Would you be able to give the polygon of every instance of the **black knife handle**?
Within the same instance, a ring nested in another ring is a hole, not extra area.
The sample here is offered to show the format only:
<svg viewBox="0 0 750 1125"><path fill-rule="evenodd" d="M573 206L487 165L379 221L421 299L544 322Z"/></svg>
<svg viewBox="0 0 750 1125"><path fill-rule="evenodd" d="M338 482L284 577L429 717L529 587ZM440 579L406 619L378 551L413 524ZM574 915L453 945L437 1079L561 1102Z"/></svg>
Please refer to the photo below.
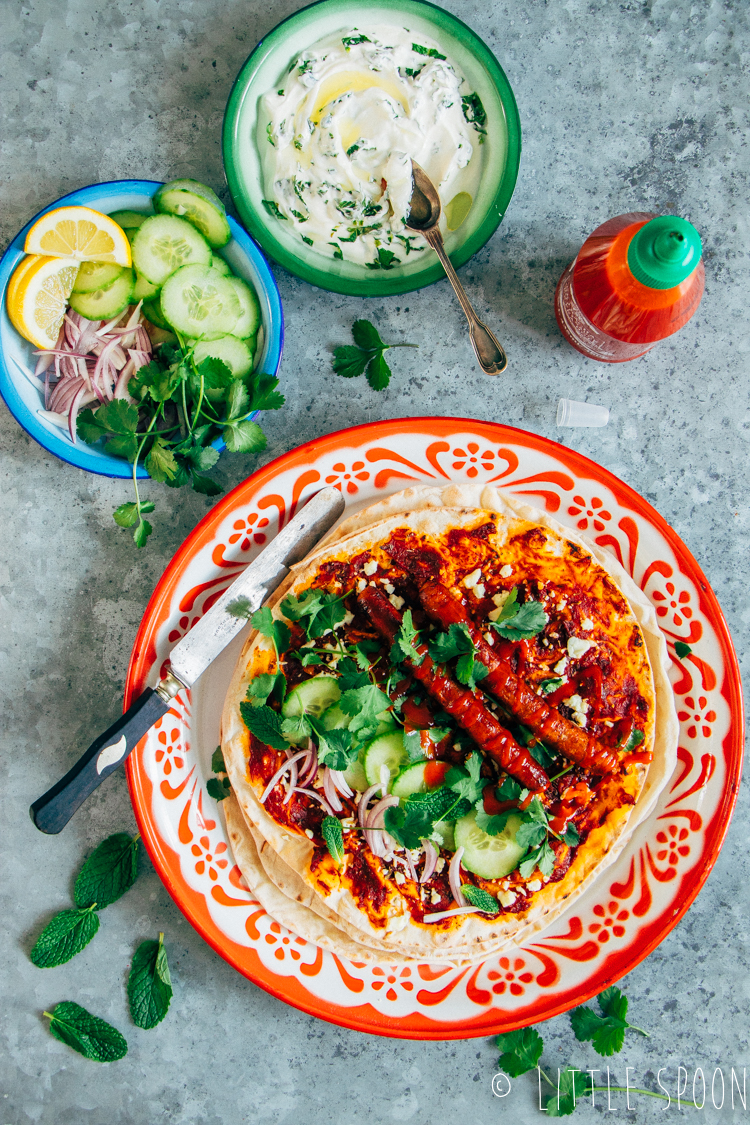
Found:
<svg viewBox="0 0 750 1125"><path fill-rule="evenodd" d="M119 767L151 727L169 710L171 704L149 687L142 693L125 713L101 735L94 742L64 777L29 807L31 817L38 830L50 834L59 833L83 802L113 771Z"/></svg>

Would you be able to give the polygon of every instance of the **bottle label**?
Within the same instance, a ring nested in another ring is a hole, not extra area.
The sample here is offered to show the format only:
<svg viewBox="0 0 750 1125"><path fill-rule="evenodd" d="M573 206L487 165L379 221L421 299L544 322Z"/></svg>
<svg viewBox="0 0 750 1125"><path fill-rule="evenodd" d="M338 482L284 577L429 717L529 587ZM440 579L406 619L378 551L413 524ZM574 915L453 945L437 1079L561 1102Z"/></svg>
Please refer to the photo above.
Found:
<svg viewBox="0 0 750 1125"><path fill-rule="evenodd" d="M594 325L581 310L575 298L573 287L574 260L563 273L558 284L555 296L555 313L561 331L570 344L589 358L605 362L622 362L643 356L654 344L630 343L618 340L608 335Z"/></svg>

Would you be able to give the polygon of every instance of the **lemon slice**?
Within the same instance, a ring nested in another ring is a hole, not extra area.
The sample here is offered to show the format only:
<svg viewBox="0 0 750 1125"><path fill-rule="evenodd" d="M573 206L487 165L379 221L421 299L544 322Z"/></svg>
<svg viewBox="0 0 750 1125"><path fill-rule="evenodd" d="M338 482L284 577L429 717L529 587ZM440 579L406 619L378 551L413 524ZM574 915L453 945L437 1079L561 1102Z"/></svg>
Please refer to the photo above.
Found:
<svg viewBox="0 0 750 1125"><path fill-rule="evenodd" d="M12 324L23 337L40 348L54 348L57 341L70 295L74 285L80 262L74 258L52 257L35 255L23 259L12 276L7 291L7 311Z"/></svg>
<svg viewBox="0 0 750 1125"><path fill-rule="evenodd" d="M88 208L76 206L68 206L45 213L28 232L25 244L25 253L39 255L72 258L82 261L109 262L125 267L131 265L130 244L123 230L108 216Z"/></svg>

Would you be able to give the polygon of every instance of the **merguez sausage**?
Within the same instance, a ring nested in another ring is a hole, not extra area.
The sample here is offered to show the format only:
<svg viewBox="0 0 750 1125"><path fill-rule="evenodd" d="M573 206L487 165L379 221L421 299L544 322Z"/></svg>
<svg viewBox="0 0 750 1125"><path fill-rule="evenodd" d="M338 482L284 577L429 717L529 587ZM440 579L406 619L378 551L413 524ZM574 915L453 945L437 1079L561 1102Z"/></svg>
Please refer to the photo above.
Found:
<svg viewBox="0 0 750 1125"><path fill-rule="evenodd" d="M482 690L491 692L507 706L519 720L529 726L533 732L561 754L597 774L616 772L621 767L616 751L599 746L591 736L556 711L533 691L502 657L485 641L481 631L471 619L463 597L455 595L446 587L434 580L420 585L419 594L423 607L429 616L445 627L455 623L465 624L476 647L478 658L489 668L489 673L481 682Z"/></svg>
<svg viewBox="0 0 750 1125"><path fill-rule="evenodd" d="M405 662L414 676L474 740L480 748L493 758L503 769L531 791L543 791L549 780L545 772L524 747L520 746L478 697L467 688L459 685L431 660L425 645L418 645L416 652L424 657L421 664L410 661ZM358 600L381 634L392 643L402 622L402 615L379 590L367 586L358 596Z"/></svg>

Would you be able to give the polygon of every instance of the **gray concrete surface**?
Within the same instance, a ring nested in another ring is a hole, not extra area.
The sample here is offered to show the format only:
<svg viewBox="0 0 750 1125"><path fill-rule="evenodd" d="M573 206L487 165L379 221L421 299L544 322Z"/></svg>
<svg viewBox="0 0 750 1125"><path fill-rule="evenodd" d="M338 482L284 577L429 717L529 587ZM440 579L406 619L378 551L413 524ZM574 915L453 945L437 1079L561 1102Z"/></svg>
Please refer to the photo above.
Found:
<svg viewBox="0 0 750 1125"><path fill-rule="evenodd" d="M748 6L745 0L490 0L453 0L452 9L487 39L516 90L524 131L524 150L517 190L501 229L461 274L479 309L506 344L511 364L507 377L489 383L473 365L461 316L445 282L416 295L369 302L324 294L277 270L288 326L282 375L287 407L265 421L270 444L262 457L223 457L217 475L228 486L301 441L357 422L417 414L456 414L507 422L571 443L646 495L686 541L714 585L747 668L749 508L747 499L748 411ZM491 1039L441 1043L389 1041L335 1028L288 1008L236 974L189 928L148 863L134 890L107 911L98 940L67 966L43 972L31 966L27 953L43 921L69 902L72 875L85 852L109 832L134 826L124 778L109 780L58 839L44 838L31 827L26 807L119 710L129 650L146 601L169 558L209 506L199 497L148 483L143 490L159 502L155 535L141 554L111 520L111 509L129 497L129 485L86 475L53 459L29 439L1 406L0 560L3 838L0 1105L1 1125L234 1125L241 1122L368 1123L538 1121L533 1082L522 1078L503 1102L491 1095L496 1052ZM221 188L220 124L232 80L259 37L297 6L292 1L168 0L6 0L0 5L1 241L3 246L39 207L89 182L133 175L162 179L190 175ZM632 1037L612 1067L640 1084L662 1066L673 1089L677 1068L748 1066L748 800L743 793L716 868L693 908L665 941L625 982L637 1021L653 1038ZM588 232L607 216L638 209L675 209L700 227L706 246L707 295L690 326L641 361L611 368L581 359L559 336L551 307L555 281ZM173 1009L156 1032L130 1026L124 991L126 967L137 940L160 929L167 932L175 986ZM329 353L363 312L377 322L384 337L416 341L421 351L394 353L392 386L380 395L361 383L339 384L330 374ZM40 1012L64 997L74 997L126 1031L131 1046L127 1060L103 1068L50 1039ZM553 418L559 396L607 403L613 416L603 431L556 431ZM544 1026L548 1064L598 1065L598 1056L574 1042L565 1016ZM678 1110L639 1098L630 1115L619 1098L616 1119L672 1121ZM740 1105L700 1120L747 1120ZM592 1122L599 1110L582 1107L577 1117Z"/></svg>

